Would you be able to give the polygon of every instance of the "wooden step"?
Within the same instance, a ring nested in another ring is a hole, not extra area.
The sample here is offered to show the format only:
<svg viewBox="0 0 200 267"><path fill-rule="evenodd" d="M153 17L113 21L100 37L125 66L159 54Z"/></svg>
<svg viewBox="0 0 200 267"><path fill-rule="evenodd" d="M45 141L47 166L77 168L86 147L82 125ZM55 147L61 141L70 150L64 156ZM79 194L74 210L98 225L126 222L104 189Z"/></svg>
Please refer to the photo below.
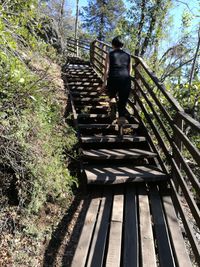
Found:
<svg viewBox="0 0 200 267"><path fill-rule="evenodd" d="M74 102L84 102L95 103L93 102L97 103L101 103L108 102L109 100L109 98L107 97L98 98L90 97L75 97L73 98Z"/></svg>
<svg viewBox="0 0 200 267"><path fill-rule="evenodd" d="M84 200L84 204L80 214L85 216L79 216L76 223L78 231L74 231L73 245L76 249L73 255L72 263L67 265L72 267L87 266L97 267L101 266L112 267L131 267L135 266L152 267L158 266L163 267L194 267L188 255L189 251L186 247L185 242L180 225L180 220L178 219L171 194L166 192L164 196L161 196L159 186L151 187L149 191L144 183L132 184L134 185L126 184L128 185L113 188L109 187L96 189L97 195L93 196L89 196L90 201ZM163 187L167 188L167 182L163 182ZM77 243L74 242L78 234Z"/></svg>
<svg viewBox="0 0 200 267"><path fill-rule="evenodd" d="M90 165L85 167L84 169L88 184L121 184L125 183L144 182L151 182L160 181L168 179L168 176L163 172L154 166L149 165L143 166L134 166L126 164L114 164L110 165L110 164L105 165L97 164L92 164Z"/></svg>
<svg viewBox="0 0 200 267"><path fill-rule="evenodd" d="M75 90L77 91L73 90L75 91L71 91L71 93L74 97L78 96L76 97L81 97L79 96L84 97L94 97L99 96L99 92L95 91L95 92L90 90L88 91L84 91L86 90L82 91L84 90L80 91Z"/></svg>
<svg viewBox="0 0 200 267"><path fill-rule="evenodd" d="M68 77L77 77L81 78L86 76L87 77L97 77L96 73L95 73L91 71L85 70L86 71L82 70L76 70L78 69L74 70L68 70L70 69L66 70L65 76Z"/></svg>
<svg viewBox="0 0 200 267"><path fill-rule="evenodd" d="M98 83L96 82L100 83L101 81L101 79L97 77L90 77L89 76L87 77L82 78L84 77L77 77L79 76L76 77L70 76L67 78L68 82L72 83L71 82L75 83L73 82L77 83L75 82L83 82L81 83L86 82L91 82Z"/></svg>
<svg viewBox="0 0 200 267"><path fill-rule="evenodd" d="M106 113L107 114L95 113L79 113L78 115L78 119L82 124L85 123L89 123L87 124L94 123L106 123L110 122L114 123L112 118L111 120L111 118L110 114ZM132 116L128 116L127 118L128 124L139 124L139 122L136 118Z"/></svg>
<svg viewBox="0 0 200 267"><path fill-rule="evenodd" d="M81 113L83 114L78 114L78 119L81 118L95 118L93 119L98 118L109 118L111 117L107 114L95 114Z"/></svg>
<svg viewBox="0 0 200 267"><path fill-rule="evenodd" d="M88 112L104 114L108 114L109 105L107 104L106 106L106 104L103 106L97 106L96 107L95 102L93 106L91 105L75 105L76 110L79 112L81 111L85 113Z"/></svg>
<svg viewBox="0 0 200 267"><path fill-rule="evenodd" d="M78 86L76 87L80 86L85 87L91 86L90 87L96 86L100 86L101 85L97 82L93 83L94 82L84 82L80 81L78 82L69 82L68 85L71 86Z"/></svg>
<svg viewBox="0 0 200 267"><path fill-rule="evenodd" d="M116 124L78 124L78 126L81 130L81 128L84 129L82 128L87 129L114 129L119 126ZM124 130L126 128L136 129L140 126L137 124L127 124L123 125Z"/></svg>
<svg viewBox="0 0 200 267"><path fill-rule="evenodd" d="M73 70L71 69L79 70L83 70L81 69L85 70L89 70L94 71L92 67L87 64L82 64L84 65L80 64L75 64L72 63L68 64L66 69L68 69Z"/></svg>
<svg viewBox="0 0 200 267"><path fill-rule="evenodd" d="M95 142L102 143L115 143L132 142L145 142L146 140L146 138L142 136L128 135L118 136L120 135L105 135L103 136L83 136L81 137L81 141L84 143L97 143Z"/></svg>
<svg viewBox="0 0 200 267"><path fill-rule="evenodd" d="M111 160L120 159L133 159L148 158L152 158L157 156L157 154L152 152L138 149L91 149L89 150L83 150L82 152L82 156L83 158L99 160L103 160L107 159Z"/></svg>
<svg viewBox="0 0 200 267"><path fill-rule="evenodd" d="M101 87L100 86L96 87L95 87L95 91L94 88L94 87L90 86L92 87L85 88L80 86L80 87L73 86L71 87L70 88L70 92L73 93L75 92L75 94L79 93L80 95L84 94L82 95L86 94L95 93L98 95L100 90L101 90Z"/></svg>
<svg viewBox="0 0 200 267"><path fill-rule="evenodd" d="M76 85L70 85L70 91L73 91L74 90L82 92L82 91L87 92L87 91L89 92L94 91L98 91L102 88L101 87L100 85L88 85L90 86L86 85L88 86Z"/></svg>

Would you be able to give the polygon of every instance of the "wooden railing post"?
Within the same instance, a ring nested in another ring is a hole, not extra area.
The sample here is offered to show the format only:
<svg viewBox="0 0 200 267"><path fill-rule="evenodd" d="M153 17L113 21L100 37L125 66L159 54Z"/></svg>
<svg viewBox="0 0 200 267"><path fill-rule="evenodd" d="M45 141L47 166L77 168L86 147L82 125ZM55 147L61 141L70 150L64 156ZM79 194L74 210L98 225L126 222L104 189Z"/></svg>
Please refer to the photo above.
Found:
<svg viewBox="0 0 200 267"><path fill-rule="evenodd" d="M96 41L92 41L94 42L91 42L90 47L90 62L93 67L94 64L94 52L95 46L94 48L95 44Z"/></svg>
<svg viewBox="0 0 200 267"><path fill-rule="evenodd" d="M183 131L184 121L179 114L180 113L176 113L176 114L173 121L176 126L182 131ZM181 154L182 152L182 143L181 139L177 136L175 130L173 133L173 140L180 152ZM179 159L176 153L175 149L172 150L172 155L180 171L181 171L181 164ZM177 180L176 174L174 172L172 168L172 175L174 179L175 184L177 192L178 194L180 189L180 188L179 184Z"/></svg>
<svg viewBox="0 0 200 267"><path fill-rule="evenodd" d="M138 96L142 95L140 93L140 91L137 84L141 85L141 80L140 82L139 76L136 71L137 69L139 73L140 71L140 69L141 67L138 60L136 59L134 67L134 74L135 78L134 87L135 92ZM135 98L134 100L134 104L135 103L137 109L140 110L140 106L137 102Z"/></svg>
<svg viewBox="0 0 200 267"><path fill-rule="evenodd" d="M75 46L76 44L76 57L79 57L79 40L77 38L75 42L76 42Z"/></svg>
<svg viewBox="0 0 200 267"><path fill-rule="evenodd" d="M102 57L103 55L102 62L103 66L105 66L106 55L105 51L106 53L107 51L105 43L102 47L103 51L102 52Z"/></svg>

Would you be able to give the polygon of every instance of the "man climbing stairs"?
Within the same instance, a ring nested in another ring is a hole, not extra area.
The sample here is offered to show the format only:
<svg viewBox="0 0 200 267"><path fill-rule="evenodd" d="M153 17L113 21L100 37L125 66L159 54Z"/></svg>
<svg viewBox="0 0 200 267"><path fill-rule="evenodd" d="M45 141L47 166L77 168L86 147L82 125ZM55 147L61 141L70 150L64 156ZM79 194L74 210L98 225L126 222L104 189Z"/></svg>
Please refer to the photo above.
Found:
<svg viewBox="0 0 200 267"><path fill-rule="evenodd" d="M83 164L83 170L88 184L112 184L136 182L158 181L167 179L167 175L162 170L156 163L156 153L152 152L144 134L144 131L135 118L129 114L128 123L123 126L123 135L119 133L119 127L116 120L113 122L109 112L109 98L105 95L98 95L101 85L101 80L90 66L86 64L82 65L80 60L79 65L75 64L69 64L66 71L69 77L67 80L71 94L75 112L77 117L77 130L80 135L80 148Z"/></svg>
<svg viewBox="0 0 200 267"><path fill-rule="evenodd" d="M171 178L159 164L159 155L152 148L145 127L129 112L128 122L123 128L123 133L120 132L117 123L112 120L109 113L109 98L105 95L99 95L101 80L90 64L80 59L69 61L65 68L66 78L66 84L70 98L72 111L79 142L79 150L82 169L80 179L84 181L90 193L90 203L83 222L74 256L70 266L75 267L118 267L122 266L131 267L193 267L188 255L176 212L173 204L172 193L169 183Z"/></svg>

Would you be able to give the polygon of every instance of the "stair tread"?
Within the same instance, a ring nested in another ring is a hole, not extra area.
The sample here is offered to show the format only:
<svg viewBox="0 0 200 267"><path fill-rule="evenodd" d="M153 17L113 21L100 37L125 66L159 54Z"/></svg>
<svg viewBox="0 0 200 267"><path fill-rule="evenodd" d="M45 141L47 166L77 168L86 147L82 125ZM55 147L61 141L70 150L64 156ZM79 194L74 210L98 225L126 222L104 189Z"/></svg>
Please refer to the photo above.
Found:
<svg viewBox="0 0 200 267"><path fill-rule="evenodd" d="M94 124L88 124L84 123L86 124L78 124L78 127L81 129L105 129L103 130L108 129L116 129L116 126L118 130L118 124L102 124L104 123L100 124L100 123L98 124L94 123L96 124L92 123ZM133 129L137 129L139 126L139 124L126 124L122 126L124 127L122 128L126 129L129 128Z"/></svg>
<svg viewBox="0 0 200 267"><path fill-rule="evenodd" d="M110 115L106 114L97 114L93 113L95 114L89 113L80 113L82 114L78 114L78 118L110 118Z"/></svg>
<svg viewBox="0 0 200 267"><path fill-rule="evenodd" d="M168 179L168 176L163 172L161 170L154 166L149 165L143 166L136 166L124 164L112 164L112 166L108 165L92 164L88 166L85 166L85 172L87 179L88 184L118 184L122 183L143 182L150 182L164 180Z"/></svg>
<svg viewBox="0 0 200 267"><path fill-rule="evenodd" d="M81 141L84 143L90 143L99 142L97 143L103 142L101 143L110 142L108 143L113 142L111 143L118 142L141 142L146 141L146 137L142 136L128 135L123 135L122 137L118 135L105 135L103 136L83 136L81 137Z"/></svg>
<svg viewBox="0 0 200 267"><path fill-rule="evenodd" d="M151 158L157 156L157 154L150 151L143 150L139 149L91 149L89 150L83 150L82 153L84 158L95 159L101 160L104 159L127 159L136 158L134 159L143 158Z"/></svg>
<svg viewBox="0 0 200 267"><path fill-rule="evenodd" d="M79 108L90 109L100 109L104 110L109 108L109 107L108 103L104 103L106 104L101 106L102 105L95 106L97 105L93 106L95 105L87 105L87 106L83 104L77 105L75 105L75 108Z"/></svg>
<svg viewBox="0 0 200 267"><path fill-rule="evenodd" d="M93 97L98 96L99 92L95 92L93 91L89 92L85 91L87 92L82 92L74 90L70 92L72 93L71 94L75 97L77 96L77 97L81 96L86 97Z"/></svg>
<svg viewBox="0 0 200 267"><path fill-rule="evenodd" d="M73 97L73 100L76 101L89 102L87 101L94 102L108 102L109 100L109 98L108 97L104 98L106 97L102 98L99 98L89 97Z"/></svg>

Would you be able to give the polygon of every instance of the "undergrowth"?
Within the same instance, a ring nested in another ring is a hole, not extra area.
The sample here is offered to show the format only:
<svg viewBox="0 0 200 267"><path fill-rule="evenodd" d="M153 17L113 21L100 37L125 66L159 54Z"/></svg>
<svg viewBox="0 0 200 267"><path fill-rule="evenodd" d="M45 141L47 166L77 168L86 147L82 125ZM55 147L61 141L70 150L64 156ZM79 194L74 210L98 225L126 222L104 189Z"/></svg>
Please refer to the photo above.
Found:
<svg viewBox="0 0 200 267"><path fill-rule="evenodd" d="M72 188L77 182L75 177L71 176L68 169L69 160L67 154L73 155L73 148L77 140L73 129L65 123L64 110L67 101L61 76L61 67L57 64L61 62L61 58L53 47L40 38L38 33L44 33L40 21L40 14L37 0L0 1L0 244L1 248L0 257L0 266L37 266L41 259L37 258L46 239L50 238L52 228L58 221L62 209L66 209L73 197Z"/></svg>

